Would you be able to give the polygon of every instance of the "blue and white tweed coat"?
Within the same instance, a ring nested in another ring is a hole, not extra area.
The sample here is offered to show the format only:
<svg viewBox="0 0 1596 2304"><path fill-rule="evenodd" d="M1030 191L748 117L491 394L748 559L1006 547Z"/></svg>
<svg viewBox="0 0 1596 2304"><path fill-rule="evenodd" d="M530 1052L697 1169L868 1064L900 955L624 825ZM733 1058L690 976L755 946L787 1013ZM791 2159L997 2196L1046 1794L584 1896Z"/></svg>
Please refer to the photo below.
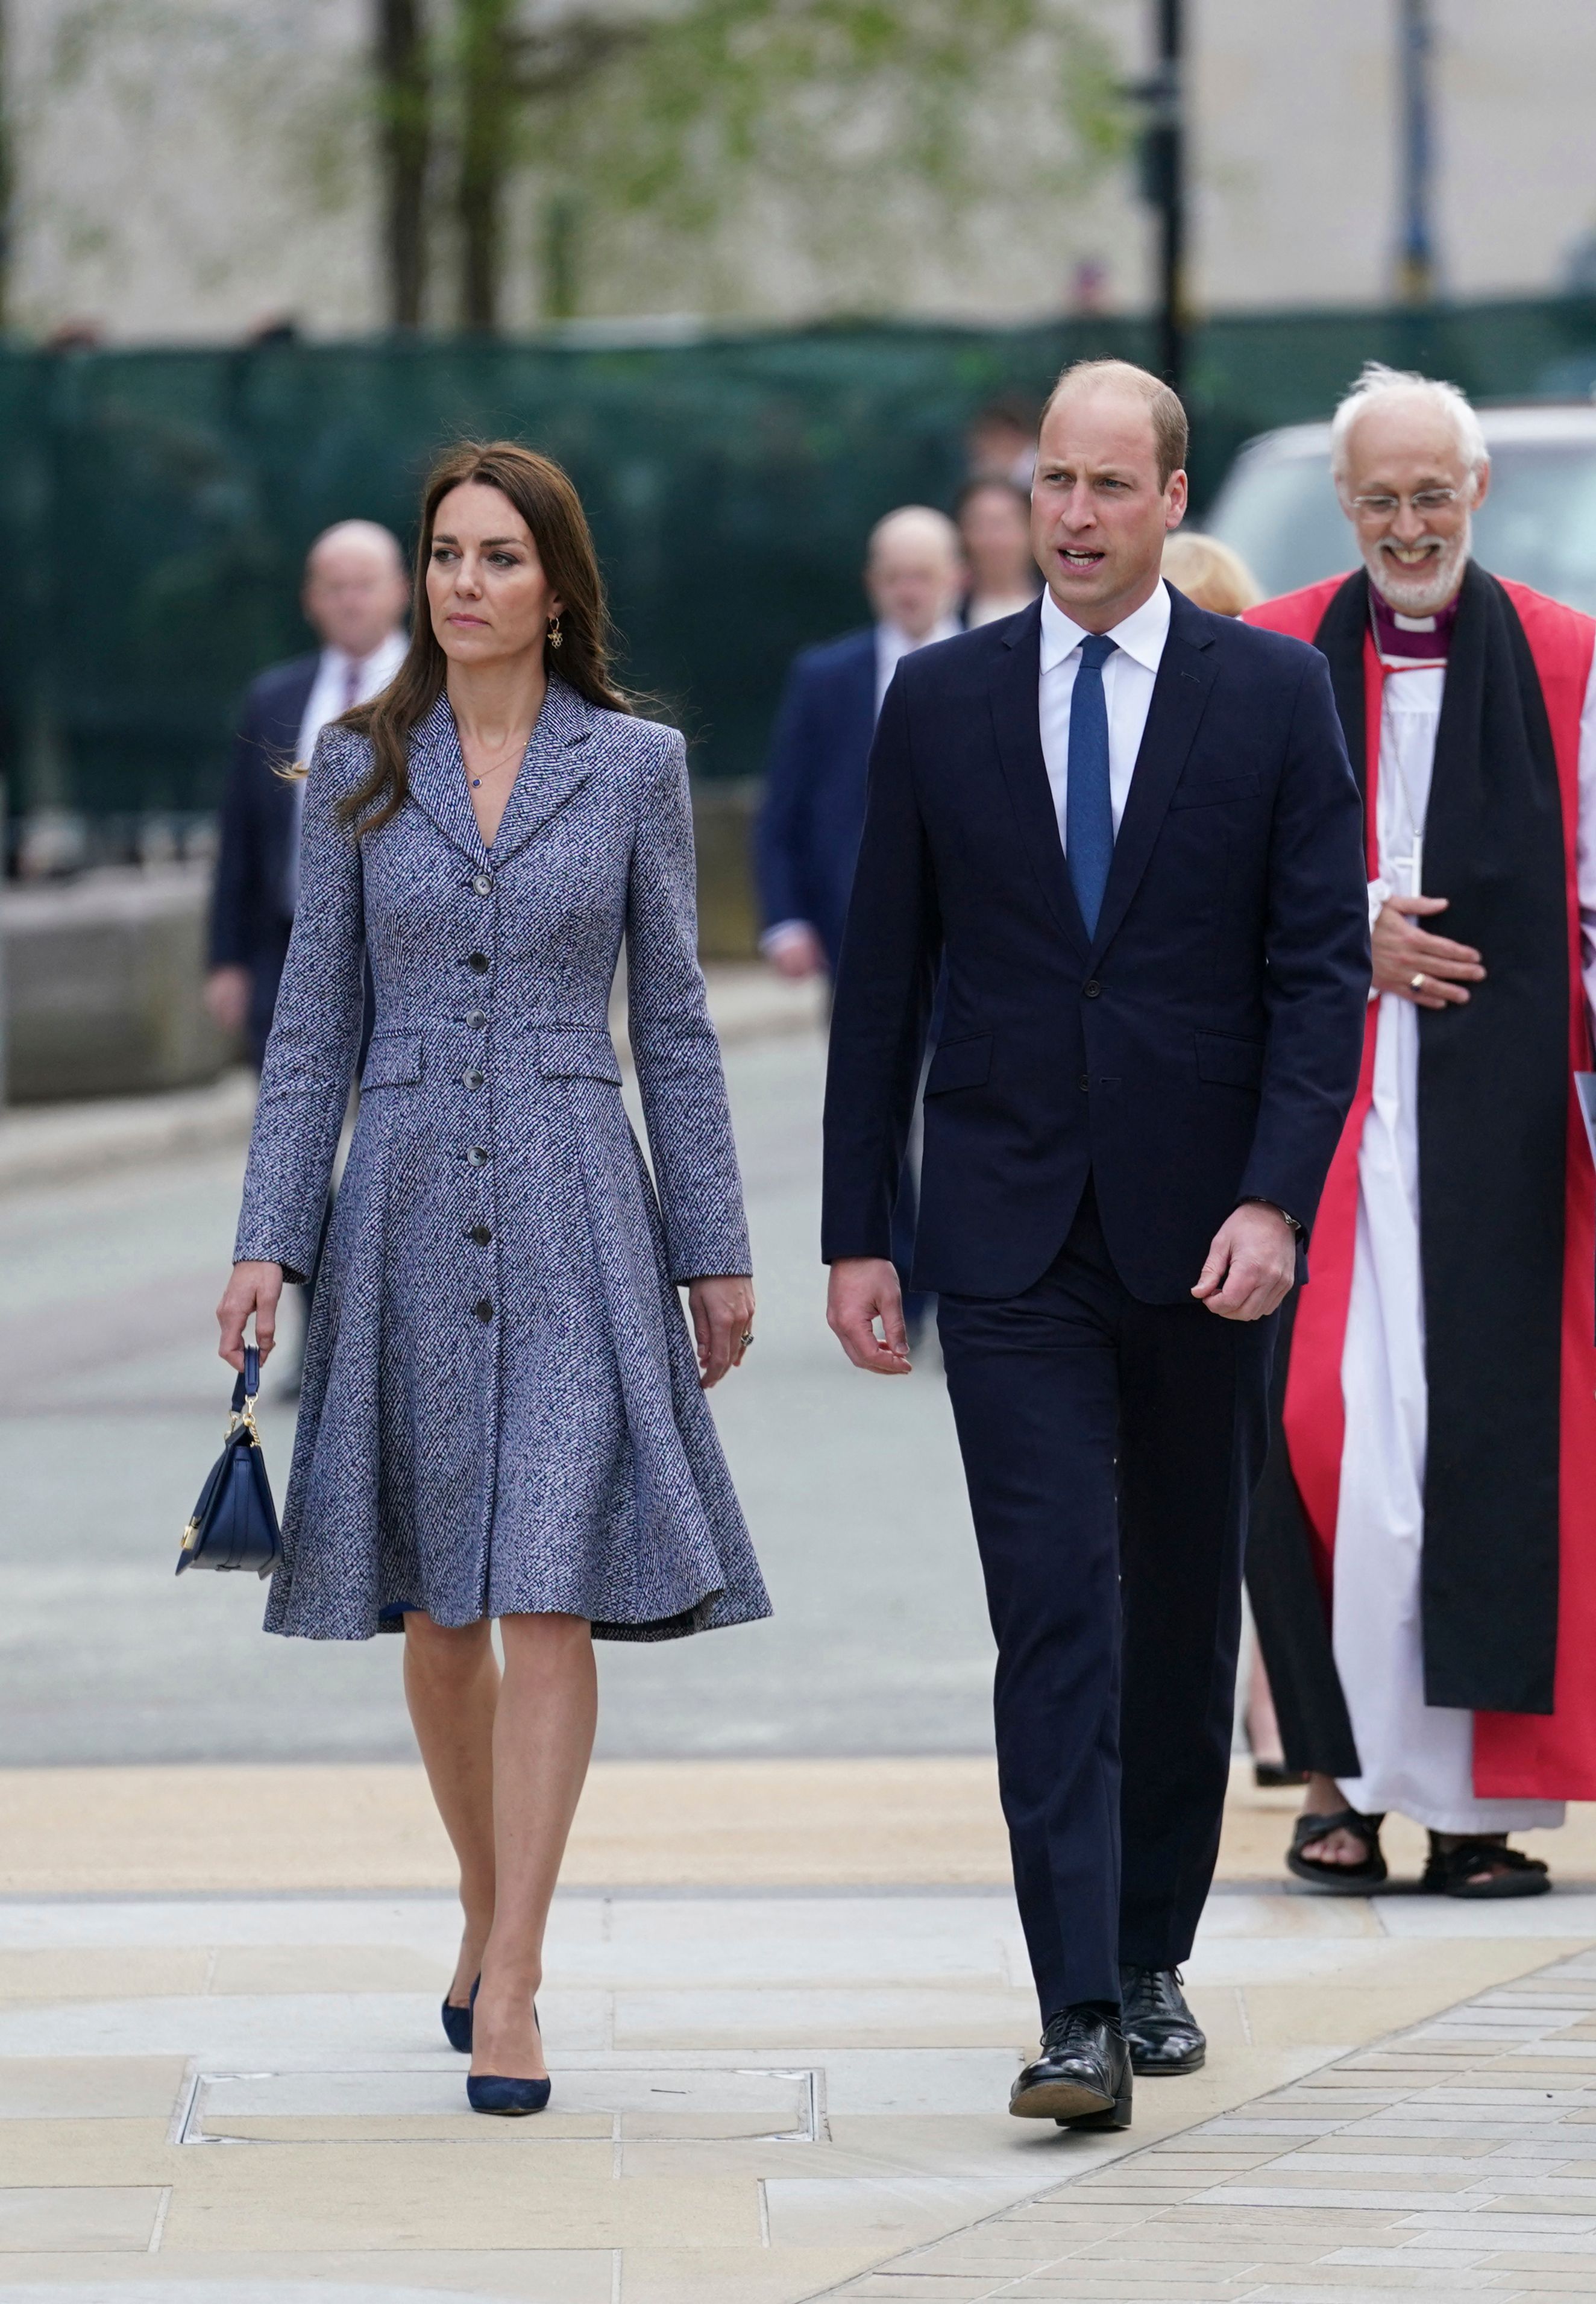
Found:
<svg viewBox="0 0 1596 2304"><path fill-rule="evenodd" d="M359 1041L363 949L369 956L377 1003L356 1131L319 1264L279 1570L270 1588L267 1630L317 1639L366 1639L410 1605L450 1626L511 1612L570 1611L605 1637L656 1639L764 1616L770 1606L703 1393L676 1287L694 1277L748 1272L750 1258L721 1063L697 958L692 834L682 737L665 727L595 708L554 678L492 848L478 834L451 707L442 698L410 739L410 804L358 843L334 813L369 763L366 740L334 726L318 741L306 787L300 902L266 1055L234 1253L304 1275L317 1266L326 1192ZM659 1197L624 1111L607 1007L624 939L629 1025Z"/></svg>

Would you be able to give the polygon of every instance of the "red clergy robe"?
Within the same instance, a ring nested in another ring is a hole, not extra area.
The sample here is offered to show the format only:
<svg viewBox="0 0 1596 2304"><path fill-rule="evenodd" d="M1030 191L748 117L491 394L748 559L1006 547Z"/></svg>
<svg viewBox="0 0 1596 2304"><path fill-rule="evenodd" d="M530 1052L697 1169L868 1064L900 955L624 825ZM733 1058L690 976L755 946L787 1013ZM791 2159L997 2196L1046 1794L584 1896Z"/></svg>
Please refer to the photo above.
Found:
<svg viewBox="0 0 1596 2304"><path fill-rule="evenodd" d="M1554 1711L1548 1715L1480 1711L1474 1716L1474 1792L1480 1798L1596 1799L1596 1176L1571 1076L1592 1063L1576 877L1580 721L1596 644L1596 621L1516 583L1499 580L1521 621L1547 708L1561 795L1569 979L1568 1083L1559 1444L1558 1578ZM1370 1004L1361 1081L1327 1181L1312 1240L1311 1275L1297 1309L1286 1394L1285 1428L1291 1470L1329 1591L1346 1429L1340 1371L1352 1282L1358 1199L1358 1153L1372 1096L1378 1001ZM1245 621L1313 642L1334 596L1347 580L1343 574L1246 611ZM1371 879L1376 878L1375 831L1384 671L1371 632L1364 640L1365 809ZM1505 1526L1501 1542L1511 1546L1515 1532Z"/></svg>

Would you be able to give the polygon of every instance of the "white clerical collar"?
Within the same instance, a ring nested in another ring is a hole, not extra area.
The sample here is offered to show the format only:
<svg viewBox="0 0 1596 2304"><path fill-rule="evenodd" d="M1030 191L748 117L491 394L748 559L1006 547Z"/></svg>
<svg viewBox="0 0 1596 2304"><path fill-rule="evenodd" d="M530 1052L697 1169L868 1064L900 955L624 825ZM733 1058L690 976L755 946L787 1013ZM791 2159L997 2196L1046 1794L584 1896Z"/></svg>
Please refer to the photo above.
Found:
<svg viewBox="0 0 1596 2304"><path fill-rule="evenodd" d="M1156 674L1168 637L1171 614L1170 591L1161 580L1148 599L1107 634L1123 652ZM1049 590L1043 590L1041 613L1041 672L1045 674L1079 647L1088 634L1060 609Z"/></svg>

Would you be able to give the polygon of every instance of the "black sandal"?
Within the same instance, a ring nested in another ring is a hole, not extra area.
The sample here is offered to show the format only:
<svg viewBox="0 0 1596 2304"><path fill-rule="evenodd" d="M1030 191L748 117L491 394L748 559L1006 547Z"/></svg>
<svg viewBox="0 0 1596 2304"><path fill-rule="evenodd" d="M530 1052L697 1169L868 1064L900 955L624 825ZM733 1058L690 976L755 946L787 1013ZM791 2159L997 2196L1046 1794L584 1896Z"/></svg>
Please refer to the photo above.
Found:
<svg viewBox="0 0 1596 2304"><path fill-rule="evenodd" d="M1320 1893L1334 1894L1362 1894L1387 1881L1388 1868L1380 1846L1380 1830L1384 1815L1367 1816L1347 1808L1329 1816L1303 1814L1296 1819L1291 1847L1285 1857L1288 1871ZM1306 1847L1338 1830L1350 1833L1364 1844L1370 1853L1356 1865L1336 1864L1313 1859L1304 1852Z"/></svg>
<svg viewBox="0 0 1596 2304"><path fill-rule="evenodd" d="M1429 1834L1429 1858L1420 1884L1422 1890L1465 1900L1497 1900L1537 1895L1550 1891L1551 1885L1548 1865L1508 1846L1504 1839L1474 1836L1461 1838L1450 1848L1442 1848L1433 1830ZM1482 1881L1472 1876L1482 1871L1490 1876Z"/></svg>

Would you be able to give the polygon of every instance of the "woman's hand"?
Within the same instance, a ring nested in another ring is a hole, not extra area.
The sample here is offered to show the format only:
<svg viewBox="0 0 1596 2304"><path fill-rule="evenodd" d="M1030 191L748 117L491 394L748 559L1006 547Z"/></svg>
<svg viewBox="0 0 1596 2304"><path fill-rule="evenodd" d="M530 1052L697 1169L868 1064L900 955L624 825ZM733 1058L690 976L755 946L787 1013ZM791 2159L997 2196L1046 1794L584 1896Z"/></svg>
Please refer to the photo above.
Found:
<svg viewBox="0 0 1596 2304"><path fill-rule="evenodd" d="M218 1355L236 1372L242 1372L245 1326L252 1315L260 1360L263 1365L273 1349L277 1306L283 1283L281 1265L274 1262L242 1261L235 1264L216 1313L221 1334Z"/></svg>
<svg viewBox="0 0 1596 2304"><path fill-rule="evenodd" d="M756 1300L751 1278L745 1275L702 1277L688 1283L688 1299L704 1389L713 1388L730 1368L739 1366L752 1335Z"/></svg>

